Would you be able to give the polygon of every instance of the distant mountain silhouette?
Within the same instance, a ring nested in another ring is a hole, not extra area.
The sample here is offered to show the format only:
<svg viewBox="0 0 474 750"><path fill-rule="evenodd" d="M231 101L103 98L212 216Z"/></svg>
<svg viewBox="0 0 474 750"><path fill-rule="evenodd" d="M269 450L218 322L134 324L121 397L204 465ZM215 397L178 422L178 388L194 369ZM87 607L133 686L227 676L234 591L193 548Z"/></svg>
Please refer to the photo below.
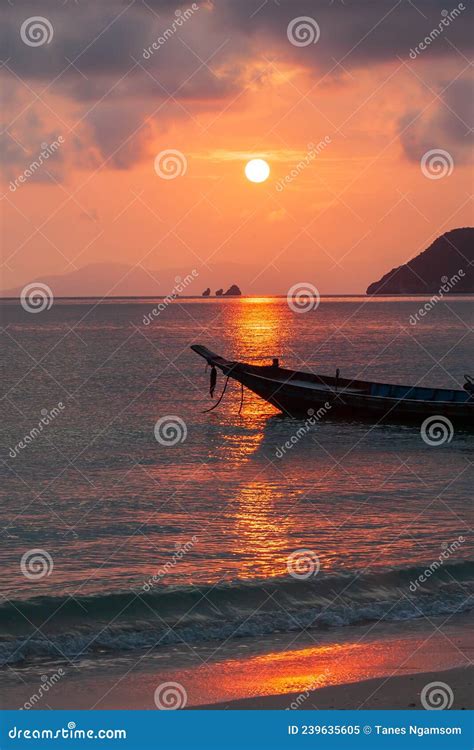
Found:
<svg viewBox="0 0 474 750"><path fill-rule="evenodd" d="M239 296L241 295L241 291L239 287L237 285L233 284L224 294L224 296Z"/></svg>
<svg viewBox="0 0 474 750"><path fill-rule="evenodd" d="M201 274L191 276L193 270L191 266L156 269L116 262L96 262L60 274L46 273L42 275L26 276L17 286L3 287L0 292L1 297L19 297L25 285L34 282L44 283L50 287L55 297L104 297L145 296L152 297L169 295L176 291L181 296L201 296L203 280L209 285L209 290L217 289L222 279L239 278L246 287L250 287L250 294L260 294L285 293L289 284L287 275L268 268L260 277L257 284L252 283L262 269L257 265L249 265L232 262L217 263Z"/></svg>
<svg viewBox="0 0 474 750"><path fill-rule="evenodd" d="M449 285L449 293L474 293L474 272L473 268L474 254L474 228L468 227L451 230L439 237L424 251L407 263L393 269L377 281L369 285L366 293L370 295L415 294L433 294L438 293L443 284Z"/></svg>
<svg viewBox="0 0 474 750"><path fill-rule="evenodd" d="M215 296L240 296L241 292L240 288L234 284L224 293L223 288L216 289ZM202 292L202 296L206 297L210 296L211 292L209 287Z"/></svg>

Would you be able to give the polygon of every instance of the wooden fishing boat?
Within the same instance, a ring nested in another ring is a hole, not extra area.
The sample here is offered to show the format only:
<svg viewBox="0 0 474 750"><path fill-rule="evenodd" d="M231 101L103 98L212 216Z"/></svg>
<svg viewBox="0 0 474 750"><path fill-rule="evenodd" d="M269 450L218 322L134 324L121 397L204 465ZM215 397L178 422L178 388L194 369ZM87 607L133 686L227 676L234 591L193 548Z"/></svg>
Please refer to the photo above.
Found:
<svg viewBox="0 0 474 750"><path fill-rule="evenodd" d="M465 390L400 385L342 378L337 370L335 377L291 370L279 366L278 360L274 359L271 365L255 365L228 360L200 345L191 345L192 350L204 358L209 365L220 370L227 376L237 381L284 413L296 416L306 416L310 413L322 414L323 408L331 418L338 416L376 420L417 421L432 417L444 417L455 423L461 423L474 426L474 387L472 378L466 376Z"/></svg>

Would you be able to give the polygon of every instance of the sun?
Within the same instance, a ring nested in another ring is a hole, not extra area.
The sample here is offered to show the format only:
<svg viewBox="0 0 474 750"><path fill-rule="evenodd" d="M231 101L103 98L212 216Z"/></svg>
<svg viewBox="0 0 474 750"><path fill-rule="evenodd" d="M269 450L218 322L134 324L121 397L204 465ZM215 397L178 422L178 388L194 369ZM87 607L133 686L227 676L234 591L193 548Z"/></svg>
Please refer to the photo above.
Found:
<svg viewBox="0 0 474 750"><path fill-rule="evenodd" d="M266 181L270 173L270 168L268 164L264 159L256 158L247 162L245 166L245 174L248 180L255 183L260 183Z"/></svg>

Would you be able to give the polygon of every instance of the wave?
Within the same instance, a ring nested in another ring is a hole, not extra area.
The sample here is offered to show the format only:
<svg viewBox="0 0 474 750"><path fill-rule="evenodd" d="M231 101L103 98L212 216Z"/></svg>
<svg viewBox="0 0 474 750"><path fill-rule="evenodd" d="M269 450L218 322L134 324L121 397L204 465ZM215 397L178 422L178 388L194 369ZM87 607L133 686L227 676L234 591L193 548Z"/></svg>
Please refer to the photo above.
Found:
<svg viewBox="0 0 474 750"><path fill-rule="evenodd" d="M221 583L214 586L157 586L145 592L142 587L132 591L86 596L39 597L25 601L7 601L0 606L0 665L46 658L72 659L95 653L132 651L186 642L190 643L248 637L313 628L329 628L380 620L399 621L466 611L471 607L474 590L474 561L464 561L433 568L420 566L377 571L349 571L336 574L319 574L307 580L298 580L290 577Z"/></svg>

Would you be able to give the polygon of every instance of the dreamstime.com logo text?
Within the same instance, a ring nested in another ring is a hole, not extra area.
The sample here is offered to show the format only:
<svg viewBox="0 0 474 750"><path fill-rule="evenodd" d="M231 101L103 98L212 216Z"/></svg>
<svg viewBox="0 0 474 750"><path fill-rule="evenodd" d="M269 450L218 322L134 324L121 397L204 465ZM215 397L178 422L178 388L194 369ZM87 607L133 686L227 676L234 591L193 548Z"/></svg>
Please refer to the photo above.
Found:
<svg viewBox="0 0 474 750"><path fill-rule="evenodd" d="M297 431L282 445L276 449L275 454L276 458L282 458L288 450L290 450L297 444L299 440L307 434L313 426L325 416L331 408L331 404L327 401L316 412L313 408L308 410L308 416L303 425L299 427Z"/></svg>
<svg viewBox="0 0 474 750"><path fill-rule="evenodd" d="M424 583L450 558L453 553L457 551L466 540L464 536L460 535L458 538L448 545L444 546L443 551L439 556L437 560L433 561L428 568L427 568L413 581L411 581L409 587L412 592L416 592L419 587Z"/></svg>
<svg viewBox="0 0 474 750"><path fill-rule="evenodd" d="M178 545L170 560L165 563L162 567L158 569L157 573L152 576L143 584L142 589L145 592L149 592L155 584L160 583L162 580L183 558L193 547L198 542L198 537L194 534L190 540L183 545Z"/></svg>
<svg viewBox="0 0 474 750"><path fill-rule="evenodd" d="M169 27L149 46L143 49L142 56L145 60L150 59L154 52L160 49L179 29L193 15L195 11L199 10L199 6L194 2L190 7L183 11L178 8L175 12L175 17Z"/></svg>
<svg viewBox="0 0 474 750"><path fill-rule="evenodd" d="M15 192L21 185L25 183L47 162L49 158L53 156L65 141L64 136L58 136L58 138L50 143L49 144L45 142L41 144L41 150L39 154L19 176L10 182L9 186L10 192Z"/></svg>
<svg viewBox="0 0 474 750"><path fill-rule="evenodd" d="M123 740L127 738L127 731L124 729L99 729L95 730L91 729L77 729L75 721L69 721L67 726L59 729L48 729L44 728L38 729L25 729L14 726L8 730L8 737L13 740L25 740L36 739L40 740L75 739Z"/></svg>
<svg viewBox="0 0 474 750"><path fill-rule="evenodd" d="M49 425L65 408L65 406L62 402L58 402L57 406L48 411L45 407L41 411L41 417L37 425L31 429L29 433L24 436L15 446L9 449L9 456L13 458L17 457L21 451L25 449L30 444L41 434L45 427Z"/></svg>
<svg viewBox="0 0 474 750"><path fill-rule="evenodd" d="M279 192L284 191L282 190L302 173L317 157L332 141L330 136L326 135L318 144L310 143L307 146L307 151L304 157L282 178L276 183L275 189Z"/></svg>
<svg viewBox="0 0 474 750"><path fill-rule="evenodd" d="M194 269L182 279L178 275L175 279L176 284L169 295L166 296L157 306L153 308L151 312L143 316L143 325L150 325L154 318L156 318L180 295L199 275L198 270Z"/></svg>
<svg viewBox="0 0 474 750"><path fill-rule="evenodd" d="M316 689L321 687L325 682L326 678L329 676L329 672L326 670L320 674L315 677L307 686L304 692L300 693L284 710L298 710L301 706L309 697L312 691Z"/></svg>
<svg viewBox="0 0 474 750"><path fill-rule="evenodd" d="M30 696L30 697L19 710L31 710L61 679L66 673L61 667L58 671L49 676L43 674L41 678L41 683L37 691Z"/></svg>
<svg viewBox="0 0 474 750"><path fill-rule="evenodd" d="M465 277L465 273L463 269L459 269L449 280L447 276L440 277L442 284L439 289L437 294L433 295L428 302L425 303L416 313L411 315L409 319L410 325L414 326L433 309L437 303L443 299L445 294L446 294L460 282L463 277Z"/></svg>
<svg viewBox="0 0 474 750"><path fill-rule="evenodd" d="M466 6L461 2L455 8L450 11L446 10L442 10L441 13L442 18L437 27L436 27L414 48L410 49L409 57L414 60L432 44L438 37L442 35L446 28L449 27L452 22L457 19L464 10L466 10Z"/></svg>

